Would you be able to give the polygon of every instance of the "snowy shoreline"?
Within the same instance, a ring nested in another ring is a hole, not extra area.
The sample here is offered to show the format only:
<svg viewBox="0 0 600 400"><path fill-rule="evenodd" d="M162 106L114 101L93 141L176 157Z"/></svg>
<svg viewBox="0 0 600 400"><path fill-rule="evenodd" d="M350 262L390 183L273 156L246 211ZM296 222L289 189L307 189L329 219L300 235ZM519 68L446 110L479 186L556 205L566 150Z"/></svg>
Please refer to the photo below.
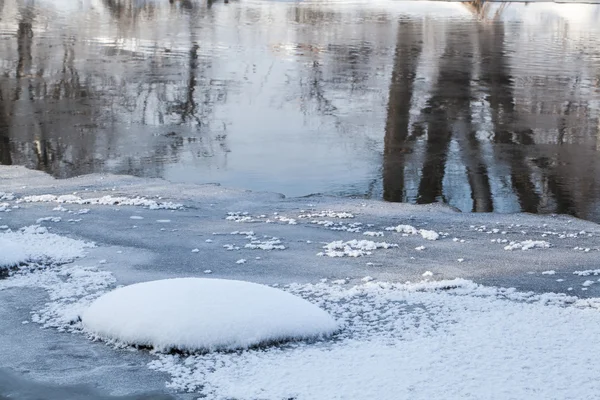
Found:
<svg viewBox="0 0 600 400"><path fill-rule="evenodd" d="M0 320L0 368L19 373L30 370L30 377L50 383L93 384L106 394L123 395L172 389L177 398L190 398L186 390L215 399L338 398L342 399L463 397L469 393L478 398L590 398L599 388L592 375L600 317L598 312L600 225L565 216L462 214L440 205L419 206L353 199L318 197L286 199L277 194L248 192L211 185L179 185L124 176L95 175L58 181L41 173L18 167L0 167L0 246L11 251L0 251L0 269L21 264L21 270L0 281L0 301L23 306L2 308ZM334 339L234 352L183 356L119 349L64 332L81 332L80 315L95 298L116 287L150 280L190 276L244 280L276 286L324 308L346 326ZM48 340L59 335L62 346L61 362L48 362L36 368L34 359L53 359ZM120 365L123 356L138 360L115 385L115 365ZM88 365L87 372L69 373L77 366Z"/></svg>

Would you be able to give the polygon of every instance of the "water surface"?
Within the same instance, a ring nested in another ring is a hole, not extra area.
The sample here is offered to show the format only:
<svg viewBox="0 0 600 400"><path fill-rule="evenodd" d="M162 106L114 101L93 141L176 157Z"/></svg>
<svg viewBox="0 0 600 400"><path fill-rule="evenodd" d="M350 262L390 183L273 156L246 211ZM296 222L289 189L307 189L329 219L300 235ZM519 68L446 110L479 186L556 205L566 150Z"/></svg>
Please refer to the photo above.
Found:
<svg viewBox="0 0 600 400"><path fill-rule="evenodd" d="M537 3L486 4L349 0L212 2L183 0L0 0L0 162L43 170L61 179L97 171L165 178L177 182L217 182L227 186L279 192L292 197L320 193L422 203L442 201L465 211L565 213L600 222L600 5Z"/></svg>

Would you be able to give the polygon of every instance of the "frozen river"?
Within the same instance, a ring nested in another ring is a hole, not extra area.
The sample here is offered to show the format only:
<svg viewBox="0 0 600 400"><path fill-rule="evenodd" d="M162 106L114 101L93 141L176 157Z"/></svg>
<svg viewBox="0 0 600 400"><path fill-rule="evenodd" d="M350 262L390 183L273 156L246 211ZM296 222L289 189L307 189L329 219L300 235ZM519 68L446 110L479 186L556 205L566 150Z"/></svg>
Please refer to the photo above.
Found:
<svg viewBox="0 0 600 400"><path fill-rule="evenodd" d="M376 1L219 1L159 0L0 1L0 400L151 399L269 400L528 399L596 399L600 389L598 356L600 329L600 135L600 5L515 3L492 4ZM170 354L97 341L82 329L81 316L92 300L118 286L178 276L235 279L271 285L303 298L327 311L344 327L330 339L254 348L230 353Z"/></svg>
<svg viewBox="0 0 600 400"><path fill-rule="evenodd" d="M317 196L290 200L276 194L243 191L212 185L174 184L125 176L95 175L58 181L45 174L18 167L1 167L0 182L4 191L0 205L0 263L17 245L27 249L31 262L0 282L0 368L25 380L0 373L0 395L28 399L41 392L53 399L77 398L93 389L98 399L113 396L170 396L185 399L201 396L217 399L343 398L354 399L440 398L451 387L451 398L462 398L469 393L501 399L523 396L531 398L586 398L600 390L594 378L600 319L598 312L600 229L597 224L565 216L463 213L442 205L411 205L370 200ZM92 299L115 286L157 279L190 276L247 280L277 286L318 304L346 325L339 335L329 341L231 353L183 356L120 348L89 340L81 331L79 316ZM511 385L505 384L516 375L521 377ZM77 389L55 385L86 385ZM436 385L427 380L436 375Z"/></svg>

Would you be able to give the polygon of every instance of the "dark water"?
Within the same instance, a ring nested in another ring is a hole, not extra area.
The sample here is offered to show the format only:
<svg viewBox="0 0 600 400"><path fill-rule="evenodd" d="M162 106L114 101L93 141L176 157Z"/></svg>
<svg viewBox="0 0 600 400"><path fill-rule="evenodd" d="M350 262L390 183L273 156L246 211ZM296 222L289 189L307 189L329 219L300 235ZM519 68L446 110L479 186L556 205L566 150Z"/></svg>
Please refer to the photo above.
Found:
<svg viewBox="0 0 600 400"><path fill-rule="evenodd" d="M280 192L292 196L320 193L361 196L422 203L442 201L466 211L565 213L600 222L600 6L538 3L477 4L351 0L207 2L203 0L0 0L0 162L43 170L62 178L99 171L158 177L180 182L219 182L228 186Z"/></svg>

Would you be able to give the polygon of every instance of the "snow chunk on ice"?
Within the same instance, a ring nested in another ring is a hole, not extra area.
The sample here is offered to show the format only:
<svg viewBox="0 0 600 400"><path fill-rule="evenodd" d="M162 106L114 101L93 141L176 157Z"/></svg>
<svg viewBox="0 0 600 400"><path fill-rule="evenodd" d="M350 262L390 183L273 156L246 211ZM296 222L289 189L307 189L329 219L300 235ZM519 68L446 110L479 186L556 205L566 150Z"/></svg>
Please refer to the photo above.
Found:
<svg viewBox="0 0 600 400"><path fill-rule="evenodd" d="M372 254L373 250L382 248L386 249L394 247L398 247L398 245L385 242L377 242L366 240L354 240L356 239L345 242L341 241L336 241L329 243L323 247L326 250L317 254L319 256L340 257L348 256L349 257L358 257Z"/></svg>
<svg viewBox="0 0 600 400"><path fill-rule="evenodd" d="M503 248L506 250L517 250L515 249L528 250L534 248L548 248L551 246L549 242L543 241L526 240L519 242L511 242Z"/></svg>
<svg viewBox="0 0 600 400"><path fill-rule="evenodd" d="M398 225L394 227L386 227L385 230L388 231L395 231L399 233L404 233L414 235L418 234L418 230L413 226L409 225Z"/></svg>
<svg viewBox="0 0 600 400"><path fill-rule="evenodd" d="M136 345L151 346L159 350L179 349L183 351L239 349L265 343L328 336L338 330L338 323L325 311L305 300L278 289L253 283L231 280L194 278L178 278L141 283L120 288L98 298L82 315L82 323L86 331L101 338Z"/></svg>
<svg viewBox="0 0 600 400"><path fill-rule="evenodd" d="M423 230L419 230L419 233L424 239L434 241L438 239L439 238L439 234L437 232L430 230L425 230L421 229Z"/></svg>
<svg viewBox="0 0 600 400"><path fill-rule="evenodd" d="M401 225L403 224L392 227L386 227L385 230L388 231L393 231L404 234L409 235L415 235L420 234L424 239L429 240L437 240L440 236L436 231L422 229L418 229L411 225Z"/></svg>
<svg viewBox="0 0 600 400"><path fill-rule="evenodd" d="M581 276L586 276L593 275L595 276L600 275L600 269L596 269L594 270L588 270L578 271L574 271L573 274Z"/></svg>
<svg viewBox="0 0 600 400"><path fill-rule="evenodd" d="M98 198L90 198L84 199L78 196L72 195L66 195L58 196L48 194L44 195L26 196L16 202L23 202L27 203L36 202L50 202L62 204L100 205L138 206L153 210L162 209L175 210L182 209L183 205L170 202L158 202L141 197L130 198L126 197L105 196Z"/></svg>

